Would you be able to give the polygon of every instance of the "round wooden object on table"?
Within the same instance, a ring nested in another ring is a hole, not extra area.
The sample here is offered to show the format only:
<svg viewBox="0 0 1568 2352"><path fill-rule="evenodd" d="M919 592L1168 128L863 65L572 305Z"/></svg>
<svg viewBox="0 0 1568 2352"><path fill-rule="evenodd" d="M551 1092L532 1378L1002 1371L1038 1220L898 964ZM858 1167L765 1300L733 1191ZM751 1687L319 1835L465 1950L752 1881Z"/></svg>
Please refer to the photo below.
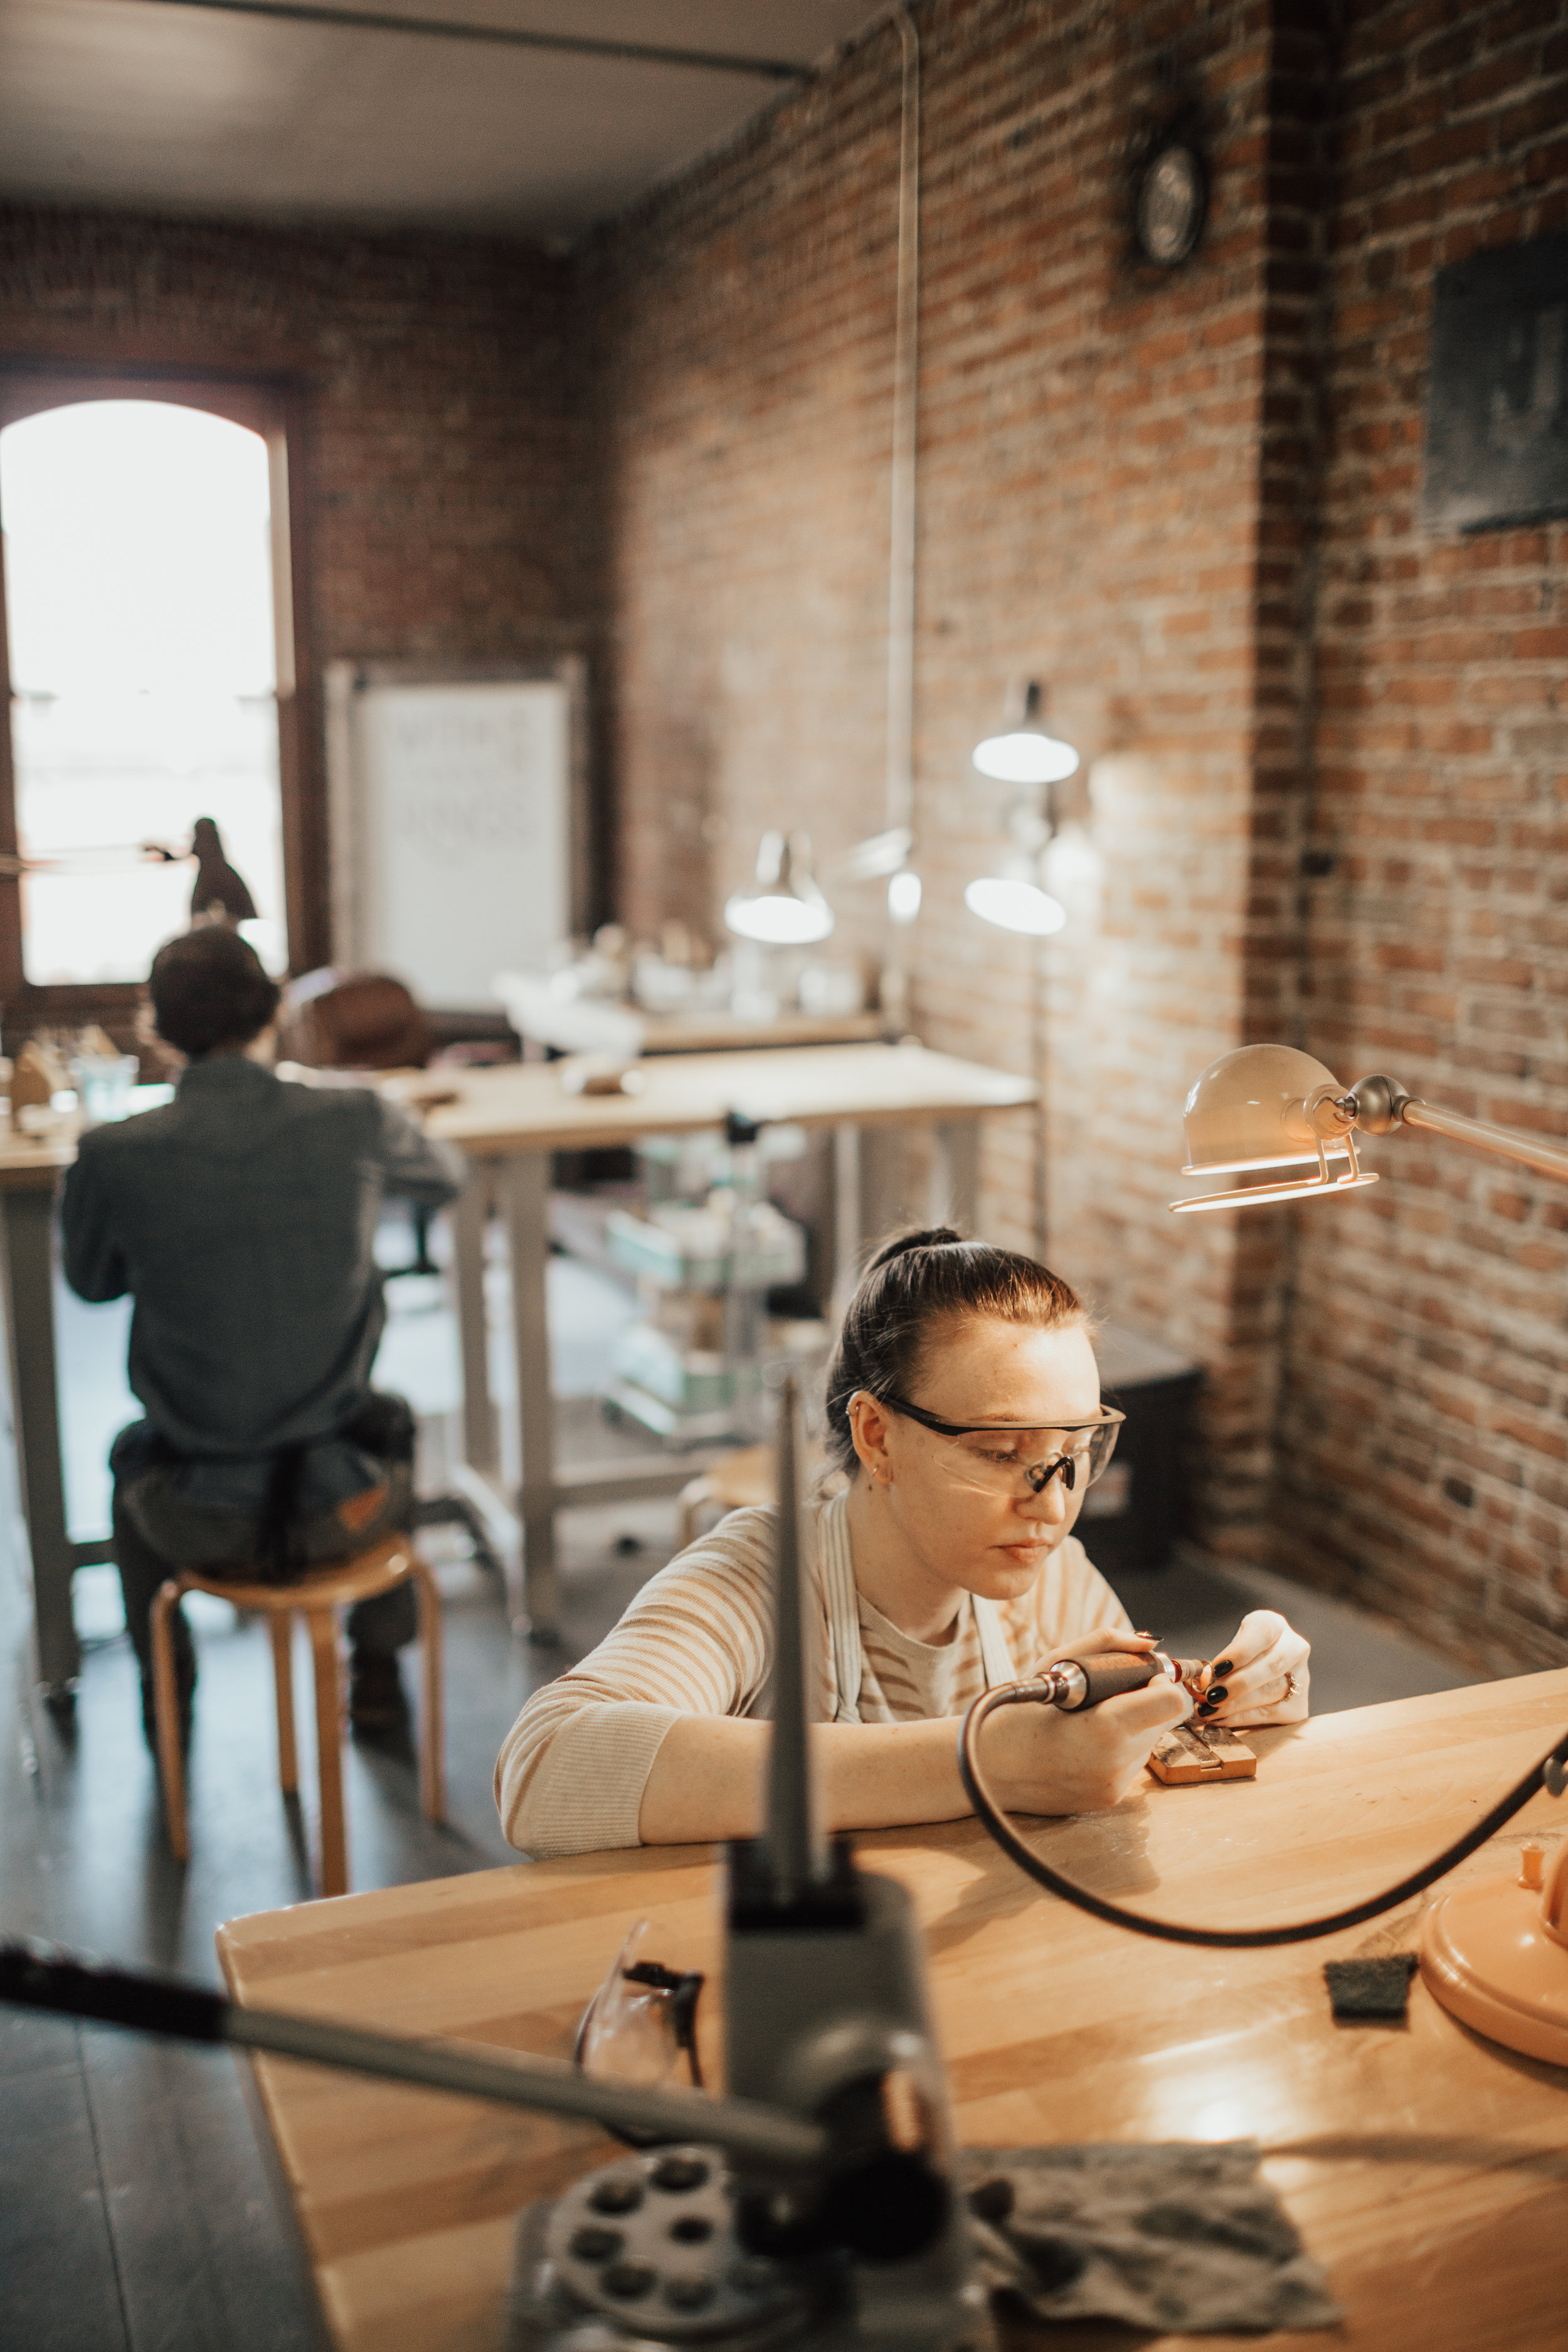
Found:
<svg viewBox="0 0 1568 2352"><path fill-rule="evenodd" d="M187 1805L170 1617L184 1591L206 1592L268 1617L276 1686L279 1780L284 1794L296 1793L299 1782L294 1725L291 1655L292 1618L296 1611L305 1618L312 1648L316 1706L321 1827L320 1891L328 1896L347 1892L347 1853L342 1797L342 1748L343 1714L336 1612L414 1580L417 1589L424 1664L424 1721L420 1757L421 1801L429 1819L444 1819L444 1758L439 1596L431 1572L405 1536L393 1536L341 1561L310 1570L286 1584L245 1581L193 1570L180 1570L164 1583L153 1602L152 1636L157 1747L171 1848L181 1862L189 1860Z"/></svg>

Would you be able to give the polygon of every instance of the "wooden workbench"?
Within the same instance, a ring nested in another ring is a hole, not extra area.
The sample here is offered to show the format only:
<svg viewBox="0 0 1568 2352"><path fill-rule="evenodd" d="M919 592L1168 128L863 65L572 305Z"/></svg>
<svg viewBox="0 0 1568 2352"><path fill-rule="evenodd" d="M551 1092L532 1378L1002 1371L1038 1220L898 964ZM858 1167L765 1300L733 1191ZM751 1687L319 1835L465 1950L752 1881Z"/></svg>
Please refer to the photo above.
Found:
<svg viewBox="0 0 1568 2352"><path fill-rule="evenodd" d="M1498 2049L1459 2025L1415 1981L1407 2023L1334 2024L1321 1974L1325 1958L1415 1947L1421 1902L1364 1930L1284 1950L1216 1952L1163 1946L1101 1924L1036 1890L970 1822L867 1835L861 1857L908 1884L920 1904L961 2140L972 2145L1256 2137L1276 2186L1349 2315L1342 2334L1205 2338L1210 2346L1338 2346L1345 2352L1561 2352L1568 2307L1568 2074ZM1169 1916L1236 1927L1309 1915L1375 1890L1441 1848L1560 1734L1568 1708L1568 1670L1331 1716L1254 1738L1262 1759L1258 1780L1189 1790L1150 1787L1110 1815L1032 1827L1042 1850L1094 1888ZM706 1848L616 1853L392 1889L237 1920L219 1932L220 1960L238 2000L566 2057L580 2012L636 1918L658 1923L649 1956L713 1969L718 1952L714 1874ZM337 2352L498 2352L514 2210L601 2161L610 2147L586 2127L264 2059L257 2074ZM1511 1871L1520 1838L1568 1828L1568 1805L1542 1798L1451 1881ZM1083 2352L1132 2343L1123 2329L1075 2326L1068 2339ZM718 1987L710 1982L699 2023L705 2041L718 2020Z"/></svg>

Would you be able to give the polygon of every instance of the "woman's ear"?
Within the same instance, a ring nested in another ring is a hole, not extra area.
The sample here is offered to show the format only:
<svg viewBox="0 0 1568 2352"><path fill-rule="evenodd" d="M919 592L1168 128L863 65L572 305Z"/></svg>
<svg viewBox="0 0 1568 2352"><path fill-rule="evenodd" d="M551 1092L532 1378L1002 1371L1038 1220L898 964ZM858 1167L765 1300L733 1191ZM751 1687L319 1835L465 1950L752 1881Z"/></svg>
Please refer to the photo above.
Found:
<svg viewBox="0 0 1568 2352"><path fill-rule="evenodd" d="M890 1484L893 1473L888 1444L890 1417L882 1405L867 1391L860 1389L850 1399L847 1410L851 1434L858 1460L873 1484Z"/></svg>

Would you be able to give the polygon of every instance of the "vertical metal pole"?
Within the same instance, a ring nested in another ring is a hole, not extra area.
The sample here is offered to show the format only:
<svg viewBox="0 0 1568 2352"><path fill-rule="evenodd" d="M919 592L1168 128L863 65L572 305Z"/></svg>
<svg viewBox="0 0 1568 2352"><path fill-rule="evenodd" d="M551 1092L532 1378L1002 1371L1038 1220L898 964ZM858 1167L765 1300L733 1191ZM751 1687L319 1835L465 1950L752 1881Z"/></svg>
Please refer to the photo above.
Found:
<svg viewBox="0 0 1568 2352"><path fill-rule="evenodd" d="M901 47L900 128L890 483L889 629L885 813L886 827L914 827L913 754L917 573L917 413L919 370L919 282L921 64L918 32L907 6L895 13ZM902 1031L910 1017L905 929L888 918L881 1001L889 1029Z"/></svg>
<svg viewBox="0 0 1568 2352"><path fill-rule="evenodd" d="M41 1683L63 1697L80 1671L80 1650L72 1612L73 1551L68 1529L60 1439L52 1286L53 1185L0 1192L0 1269L3 1273L8 1349L21 1491L33 1570L37 1673Z"/></svg>
<svg viewBox="0 0 1568 2352"><path fill-rule="evenodd" d="M494 1181L493 1164L475 1160L452 1213L454 1269L463 1385L464 1459L478 1471L493 1471L498 1462L497 1416L489 1388L488 1318L485 1287L485 1241Z"/></svg>
<svg viewBox="0 0 1568 2352"><path fill-rule="evenodd" d="M858 1280L862 1244L861 1194L861 1130L856 1122L839 1122L833 1130L835 1266L831 1309L835 1322L841 1318Z"/></svg>
<svg viewBox="0 0 1568 2352"><path fill-rule="evenodd" d="M1031 1076L1038 1091L1032 1126L1032 1162L1033 1248L1037 1260L1047 1263L1048 1238L1048 1160L1049 1128L1047 1087L1049 1052L1049 948L1046 939L1036 941L1032 960Z"/></svg>
<svg viewBox="0 0 1568 2352"><path fill-rule="evenodd" d="M559 1597L555 1564L554 1525L553 1404L546 1292L550 1160L547 1151L531 1151L510 1157L501 1166L500 1187L510 1255L511 1310L521 1465L519 1512L524 1528L524 1602L529 1639L544 1647L559 1640Z"/></svg>
<svg viewBox="0 0 1568 2352"><path fill-rule="evenodd" d="M979 1124L975 1118L941 1122L934 1129L929 1215L933 1223L951 1223L968 1234L974 1233L978 1215Z"/></svg>
<svg viewBox="0 0 1568 2352"><path fill-rule="evenodd" d="M797 1382L791 1374L781 1384L777 1425L778 1489L773 1735L769 1753L766 1824L763 1839L773 1901L783 1906L796 1900L825 1875L825 1851L816 1808L809 1744L810 1625L805 1600L800 1487L803 1444Z"/></svg>

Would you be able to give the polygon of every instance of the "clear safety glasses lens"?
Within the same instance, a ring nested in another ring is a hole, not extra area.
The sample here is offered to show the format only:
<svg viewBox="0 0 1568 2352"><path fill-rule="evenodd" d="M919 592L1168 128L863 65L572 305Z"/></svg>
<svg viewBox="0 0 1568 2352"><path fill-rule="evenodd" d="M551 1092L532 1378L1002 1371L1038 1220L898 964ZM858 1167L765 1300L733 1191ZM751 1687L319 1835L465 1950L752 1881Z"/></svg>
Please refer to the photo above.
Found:
<svg viewBox="0 0 1568 2352"><path fill-rule="evenodd" d="M1102 1475L1113 1454L1121 1423L1109 1420L1082 1431L980 1431L945 1441L953 1463L967 1482L1023 1496L1042 1494L1055 1478L1067 1493L1082 1493Z"/></svg>
<svg viewBox="0 0 1568 2352"><path fill-rule="evenodd" d="M644 1919L630 1930L607 1976L583 2015L574 2053L578 2068L594 2074L648 2085L663 2085L685 2072L693 2087L704 2087L696 2039L697 2006L705 1979L700 1971L677 1970L639 1956L650 1923Z"/></svg>

